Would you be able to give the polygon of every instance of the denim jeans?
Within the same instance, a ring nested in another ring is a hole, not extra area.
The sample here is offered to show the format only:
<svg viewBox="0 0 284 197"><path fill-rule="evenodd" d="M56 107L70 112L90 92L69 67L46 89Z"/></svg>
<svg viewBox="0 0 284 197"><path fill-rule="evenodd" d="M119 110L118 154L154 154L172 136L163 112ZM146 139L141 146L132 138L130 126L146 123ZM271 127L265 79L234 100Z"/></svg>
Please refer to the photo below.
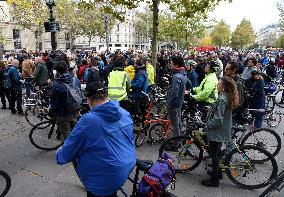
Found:
<svg viewBox="0 0 284 197"><path fill-rule="evenodd" d="M20 114L21 113L23 112L22 105L22 87L20 86L16 87L12 87L10 90L10 94L11 96L9 106L12 112L15 112L16 111L15 106L15 102L17 102L17 110Z"/></svg>
<svg viewBox="0 0 284 197"><path fill-rule="evenodd" d="M168 108L167 110L169 119L171 123L173 131L173 137L180 136L181 134L181 108Z"/></svg>
<svg viewBox="0 0 284 197"><path fill-rule="evenodd" d="M32 81L32 78L25 78L25 82L26 92L27 97L30 98L31 90L30 82Z"/></svg>

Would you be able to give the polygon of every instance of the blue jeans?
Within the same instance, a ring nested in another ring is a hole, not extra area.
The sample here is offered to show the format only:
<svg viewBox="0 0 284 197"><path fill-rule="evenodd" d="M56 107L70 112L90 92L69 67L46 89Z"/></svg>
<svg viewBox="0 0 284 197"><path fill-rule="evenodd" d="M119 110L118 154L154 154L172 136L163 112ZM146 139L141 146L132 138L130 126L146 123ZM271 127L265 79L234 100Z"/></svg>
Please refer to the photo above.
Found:
<svg viewBox="0 0 284 197"><path fill-rule="evenodd" d="M173 131L173 137L180 136L181 134L181 108L168 108L167 110L169 119L171 123Z"/></svg>
<svg viewBox="0 0 284 197"><path fill-rule="evenodd" d="M31 90L30 82L32 81L32 78L25 78L25 82L26 92L27 97L30 98Z"/></svg>

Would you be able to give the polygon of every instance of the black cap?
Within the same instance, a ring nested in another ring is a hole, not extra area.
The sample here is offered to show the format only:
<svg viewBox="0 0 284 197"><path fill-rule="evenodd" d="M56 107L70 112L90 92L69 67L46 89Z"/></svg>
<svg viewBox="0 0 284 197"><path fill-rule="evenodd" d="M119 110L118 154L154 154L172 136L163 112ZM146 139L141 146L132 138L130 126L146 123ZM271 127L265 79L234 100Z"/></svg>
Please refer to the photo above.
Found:
<svg viewBox="0 0 284 197"><path fill-rule="evenodd" d="M101 82L90 82L92 83L88 83L85 90L85 95L86 97L90 97L91 96L96 97L97 94L105 94L107 93L107 89L103 83Z"/></svg>

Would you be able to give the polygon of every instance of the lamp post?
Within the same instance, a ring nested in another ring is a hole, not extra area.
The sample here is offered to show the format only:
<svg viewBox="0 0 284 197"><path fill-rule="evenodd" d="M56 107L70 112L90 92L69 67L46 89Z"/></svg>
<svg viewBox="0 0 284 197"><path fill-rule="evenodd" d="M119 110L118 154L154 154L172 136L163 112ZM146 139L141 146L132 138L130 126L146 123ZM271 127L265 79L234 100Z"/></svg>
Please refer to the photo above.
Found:
<svg viewBox="0 0 284 197"><path fill-rule="evenodd" d="M46 5L47 5L49 9L50 15L49 21L51 25L54 25L55 23L55 19L53 13L53 8L55 5L55 0L44 0L46 1ZM55 51L57 47L56 35L56 31L51 31L51 41L52 51Z"/></svg>

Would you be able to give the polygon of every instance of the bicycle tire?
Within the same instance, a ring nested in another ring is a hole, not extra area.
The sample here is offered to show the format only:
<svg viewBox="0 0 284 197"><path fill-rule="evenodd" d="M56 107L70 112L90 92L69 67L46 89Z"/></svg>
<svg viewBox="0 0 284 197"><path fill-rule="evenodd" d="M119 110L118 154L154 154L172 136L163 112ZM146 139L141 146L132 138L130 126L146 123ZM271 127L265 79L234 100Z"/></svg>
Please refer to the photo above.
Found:
<svg viewBox="0 0 284 197"><path fill-rule="evenodd" d="M203 158L203 150L201 146L199 144L192 140L190 136L179 136L177 137L173 137L165 141L164 142L160 147L159 150L159 158L162 154L163 153L168 151L166 150L165 150L167 145L172 144L174 144L178 146L178 157L182 156L180 155L182 154L190 157L190 160L191 158L193 162L189 164L186 165L180 164L183 165L180 169L177 165L174 165L180 162L180 158L172 158L174 159L173 164L175 168L176 172L186 172L194 170L197 166L198 167L201 162ZM197 158L196 155L193 156L192 152L188 152L189 148L191 148L193 145L196 146L196 147L199 152ZM171 157L173 155L169 153L168 153ZM185 152L180 152L182 151L187 151ZM185 146L186 144L186 148Z"/></svg>
<svg viewBox="0 0 284 197"><path fill-rule="evenodd" d="M37 131L37 129L40 129L41 132L47 131L48 134L41 134L44 136L40 136L42 140L43 139L47 139L50 140L52 133L54 137L56 134L56 139L59 141L61 141L57 139L57 132L54 133L55 125L56 127L55 121L45 121L38 124L31 129L29 136L29 138L32 144L37 148L41 150L50 151L57 150L59 147L63 145L64 141L62 140L59 144L59 142L54 145L55 146L49 147L43 146L38 144L33 138L34 138L35 131ZM44 129L40 128L42 124L43 125L45 124L49 124L51 127L49 131L47 130L48 128L48 127ZM54 139L53 141L55 141ZM48 144L50 144L49 142Z"/></svg>
<svg viewBox="0 0 284 197"><path fill-rule="evenodd" d="M0 176L4 177L5 181L6 181L6 185L4 190L0 195L0 197L4 197L9 191L11 187L11 177L5 172L1 170L0 171Z"/></svg>
<svg viewBox="0 0 284 197"><path fill-rule="evenodd" d="M247 183L242 183L236 179L237 176L242 178L246 177L250 174L246 172L243 175L239 176L237 175L240 175L236 172L236 168L226 168L226 173L229 179L235 184L242 188L247 189L259 189L264 187L268 185L273 178L277 175L278 169L277 163L274 157L269 152L262 148L256 146L246 145L248 146L243 146L239 147L239 148L242 153L246 150L256 150L263 154L268 158L272 165L268 167L272 167L272 171L268 179L259 184L251 185L245 184ZM236 153L239 154L238 150L237 149L233 149L227 156L225 159L225 166L229 166L231 165L231 161L232 157L235 161L235 158L237 158L232 156ZM254 165L259 163L260 162L255 162L248 157L246 156L247 157L245 160L247 161L247 159L248 158L249 163L249 165ZM244 168L240 170L244 170L246 166L241 166ZM262 170L261 172L263 176L264 171ZM261 180L255 178L252 180ZM260 164L263 165L263 164L264 163Z"/></svg>
<svg viewBox="0 0 284 197"><path fill-rule="evenodd" d="M263 143L258 141L256 144L250 144L245 142L248 141L248 138L258 132L265 131L272 134L275 138L277 143L276 148L274 152L270 151L265 148L268 152L270 152L273 156L274 157L280 152L281 148L281 137L273 130L265 128L258 128L260 129L255 129L246 134L243 138L240 145L242 146L247 145L253 145L258 146L264 148L264 147ZM267 160L263 160L264 162Z"/></svg>
<svg viewBox="0 0 284 197"><path fill-rule="evenodd" d="M147 135L147 132L148 128L142 127L137 134L135 138L135 143L136 147L140 147L144 141Z"/></svg>
<svg viewBox="0 0 284 197"><path fill-rule="evenodd" d="M44 120L48 120L48 118L46 117L39 118L36 114L36 107L38 106L34 106L32 107L27 107L24 114L25 114L25 118L28 124L32 126L33 127L40 123ZM30 116L31 118L31 114L34 114L32 115L36 117L34 117L36 121L37 119L38 121L39 122L35 122L31 121ZM50 125L45 125L47 126L43 126L40 128L46 128ZM31 113L28 112L31 111Z"/></svg>
<svg viewBox="0 0 284 197"><path fill-rule="evenodd" d="M276 111L277 112L272 112L269 116L267 120L267 124L271 127L275 127L279 125L282 119L281 117L281 113L280 113ZM276 117L276 121L278 117L278 121L274 124L272 124L273 119L274 121L273 115L277 116Z"/></svg>
<svg viewBox="0 0 284 197"><path fill-rule="evenodd" d="M269 186L270 187L266 188L264 192L260 194L260 196L258 197L266 197L273 192L278 189L278 188L282 183L283 185L284 179L284 171L282 171L272 182Z"/></svg>
<svg viewBox="0 0 284 197"><path fill-rule="evenodd" d="M160 143L162 139L163 139L166 134L164 131L165 131L165 125L161 123L158 123L154 124L154 125L150 127L149 132L149 138L151 142L156 143ZM155 136L154 133L154 131L157 136L157 138L153 137ZM160 127L162 128L159 128ZM155 130L156 129L158 130Z"/></svg>
<svg viewBox="0 0 284 197"><path fill-rule="evenodd" d="M284 90L283 89L279 89L275 94L276 95L275 102L276 105L281 108L284 108L284 103L280 103L282 98L282 92L283 93ZM278 93L280 93L281 95L280 96L280 100L278 100L279 96Z"/></svg>

